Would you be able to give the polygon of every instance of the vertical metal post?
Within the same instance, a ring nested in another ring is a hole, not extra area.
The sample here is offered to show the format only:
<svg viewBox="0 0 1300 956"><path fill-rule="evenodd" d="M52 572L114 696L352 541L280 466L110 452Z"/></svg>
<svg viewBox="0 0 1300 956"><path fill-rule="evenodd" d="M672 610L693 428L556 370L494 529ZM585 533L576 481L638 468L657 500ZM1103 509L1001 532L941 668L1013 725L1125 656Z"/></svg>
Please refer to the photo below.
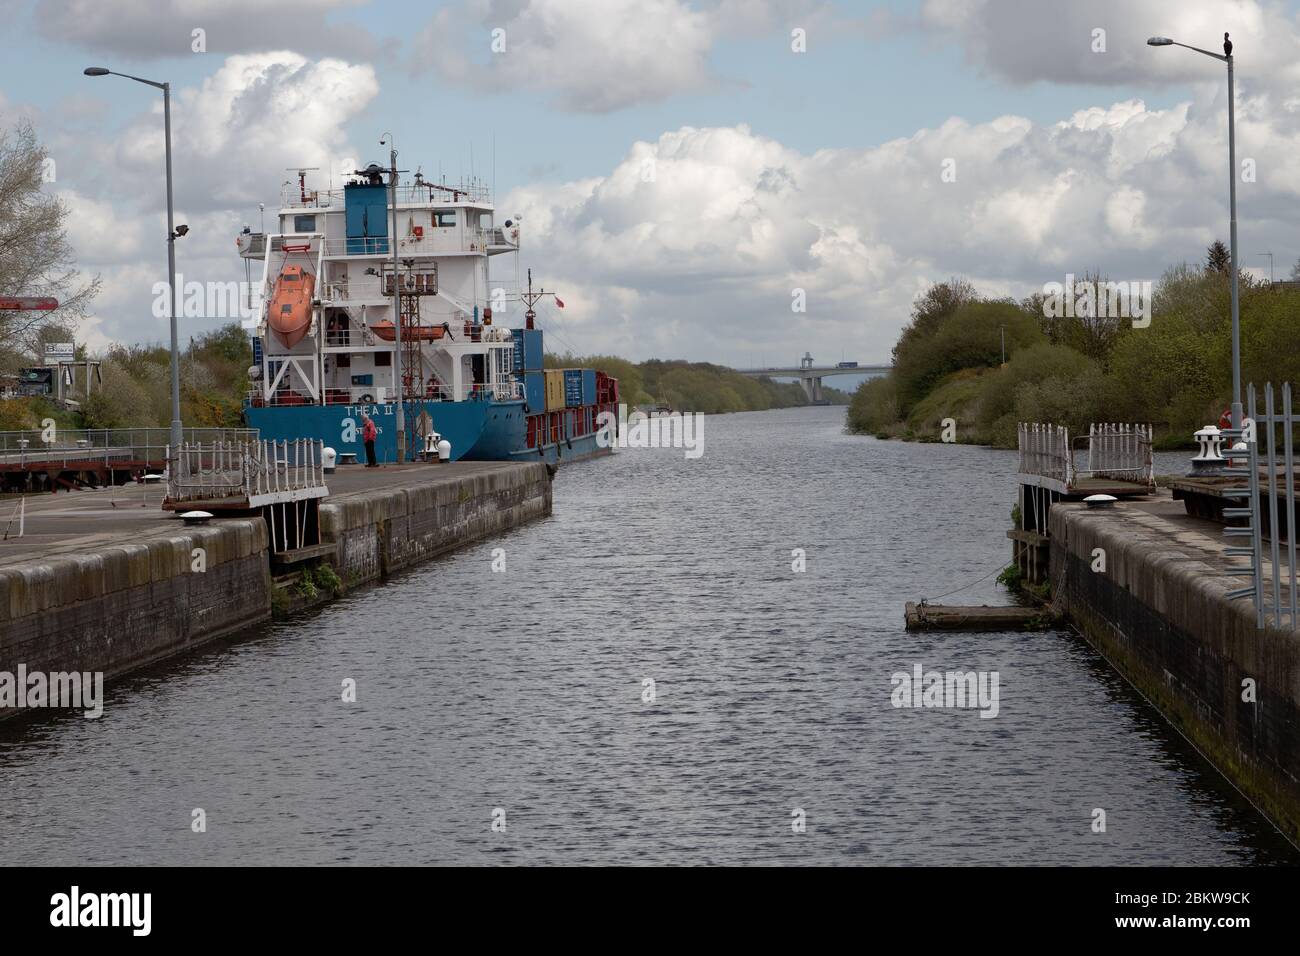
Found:
<svg viewBox="0 0 1300 956"><path fill-rule="evenodd" d="M397 463L405 462L404 388L402 362L402 334L401 329L398 243L397 176L396 151L390 137L390 200L392 208L392 234L390 238L390 246L392 253L393 308L395 335L394 367L396 372L395 382L397 394L395 411L396 417L396 427Z"/></svg>
<svg viewBox="0 0 1300 956"><path fill-rule="evenodd" d="M1294 421L1293 416L1291 383L1283 383L1282 394L1282 421L1284 432L1284 478L1286 490L1288 557L1287 561L1289 592L1289 620L1291 629L1295 630L1297 625L1296 562L1295 495L1295 478L1292 431Z"/></svg>
<svg viewBox="0 0 1300 956"><path fill-rule="evenodd" d="M1267 430L1267 448L1266 467L1267 471L1273 592L1270 605L1275 623L1280 623L1281 610L1280 581L1279 526L1275 463L1277 459L1276 450L1275 421L1273 395L1273 387L1270 381L1265 387L1265 426ZM1258 424L1255 443L1258 444Z"/></svg>
<svg viewBox="0 0 1300 956"><path fill-rule="evenodd" d="M1248 455L1249 481L1253 518L1254 533L1252 537L1255 595L1257 611L1257 627L1262 628L1264 624L1264 603L1262 587L1262 530L1260 526L1258 460L1258 436L1256 432L1255 440L1248 443ZM1256 396L1255 389L1252 384L1248 390L1248 413L1253 422L1256 418Z"/></svg>
<svg viewBox="0 0 1300 956"><path fill-rule="evenodd" d="M178 449L183 441L180 404L179 365L180 360L176 311L176 293L175 240L173 202L171 135L170 116L170 83L162 83L164 99L168 248L168 288L171 347L172 420L170 427L170 441Z"/></svg>
<svg viewBox="0 0 1300 956"><path fill-rule="evenodd" d="M1239 304L1237 217L1236 192L1237 167L1235 157L1235 89L1233 56L1226 57L1228 76L1228 100L1230 179L1230 235L1231 269L1231 319L1233 378L1232 424L1234 428L1242 428L1240 330Z"/></svg>

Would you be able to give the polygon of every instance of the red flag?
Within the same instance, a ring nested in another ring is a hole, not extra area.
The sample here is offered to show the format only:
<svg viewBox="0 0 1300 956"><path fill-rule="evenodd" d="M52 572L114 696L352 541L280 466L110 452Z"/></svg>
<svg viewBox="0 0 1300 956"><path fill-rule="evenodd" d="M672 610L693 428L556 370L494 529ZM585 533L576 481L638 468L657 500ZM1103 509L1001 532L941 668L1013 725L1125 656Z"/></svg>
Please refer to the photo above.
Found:
<svg viewBox="0 0 1300 956"><path fill-rule="evenodd" d="M555 299L555 303L557 307L562 309L565 307L563 301L556 296Z"/></svg>

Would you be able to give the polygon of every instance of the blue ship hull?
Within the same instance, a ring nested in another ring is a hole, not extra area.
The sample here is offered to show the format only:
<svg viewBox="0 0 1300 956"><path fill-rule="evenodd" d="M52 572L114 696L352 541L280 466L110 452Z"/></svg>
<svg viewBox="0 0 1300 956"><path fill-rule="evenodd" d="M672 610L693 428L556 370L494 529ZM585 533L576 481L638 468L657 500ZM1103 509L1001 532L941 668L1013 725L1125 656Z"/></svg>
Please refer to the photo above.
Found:
<svg viewBox="0 0 1300 956"><path fill-rule="evenodd" d="M540 461L557 464L609 453L610 449L597 446L595 435L562 436L560 441L539 443L539 447L528 447L527 416L523 400L511 401L466 401L462 402L418 401L404 403L408 460L412 459L420 440L413 427L423 413L429 414L433 429L451 444L451 460L495 460ZM376 457L380 464L397 462L395 404L384 403L367 405L309 405L246 407L243 414L249 427L258 429L263 440L318 439L341 455L355 454L359 463L365 461L361 414L369 414L377 426Z"/></svg>

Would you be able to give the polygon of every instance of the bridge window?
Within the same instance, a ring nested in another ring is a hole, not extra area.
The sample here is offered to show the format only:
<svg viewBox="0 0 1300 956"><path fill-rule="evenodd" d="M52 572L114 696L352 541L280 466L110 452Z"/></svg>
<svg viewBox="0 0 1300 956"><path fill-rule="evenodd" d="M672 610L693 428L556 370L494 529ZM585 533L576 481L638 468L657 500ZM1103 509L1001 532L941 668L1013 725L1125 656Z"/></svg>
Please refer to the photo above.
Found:
<svg viewBox="0 0 1300 956"><path fill-rule="evenodd" d="M294 218L294 231L297 233L307 233L316 231L316 217L313 215L296 215Z"/></svg>
<svg viewBox="0 0 1300 956"><path fill-rule="evenodd" d="M437 210L433 212L434 225L440 228L454 227L456 223L456 210Z"/></svg>

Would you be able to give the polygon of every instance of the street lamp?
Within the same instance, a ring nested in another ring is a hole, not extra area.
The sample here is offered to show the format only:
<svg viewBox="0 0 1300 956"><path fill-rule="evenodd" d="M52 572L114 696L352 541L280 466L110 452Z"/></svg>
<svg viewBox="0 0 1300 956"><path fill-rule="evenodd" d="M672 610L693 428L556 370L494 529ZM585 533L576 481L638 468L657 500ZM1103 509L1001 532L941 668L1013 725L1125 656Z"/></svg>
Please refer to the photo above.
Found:
<svg viewBox="0 0 1300 956"><path fill-rule="evenodd" d="M396 400L395 414L396 422L397 463L402 464L406 459L406 444L403 395L404 389L403 375L399 275L398 266L398 222L397 189L398 171L395 144L391 133L385 132L378 142L390 145L389 197L392 213L392 227L389 242L392 255L393 305L393 320L395 336L394 366L395 370Z"/></svg>
<svg viewBox="0 0 1300 956"><path fill-rule="evenodd" d="M168 307L170 324L172 389L172 420L170 426L170 444L174 452L178 452L183 440L180 403L178 334L175 306L176 293L175 286L176 273L174 243L176 238L183 236L189 231L187 226L174 227L170 119L170 85L112 71L102 67L88 67L83 71L84 75L97 77L108 75L121 76L162 90L164 98L168 252Z"/></svg>
<svg viewBox="0 0 1300 956"><path fill-rule="evenodd" d="M1227 63L1230 182L1230 240L1231 262L1231 313L1233 392L1231 411L1232 427L1239 430L1243 424L1241 377L1237 229L1236 188L1237 171L1235 157L1235 96L1233 46L1226 32L1224 38L1224 54L1220 54L1178 42L1166 37L1152 37L1147 41L1148 45L1157 47L1174 45L1183 47Z"/></svg>

